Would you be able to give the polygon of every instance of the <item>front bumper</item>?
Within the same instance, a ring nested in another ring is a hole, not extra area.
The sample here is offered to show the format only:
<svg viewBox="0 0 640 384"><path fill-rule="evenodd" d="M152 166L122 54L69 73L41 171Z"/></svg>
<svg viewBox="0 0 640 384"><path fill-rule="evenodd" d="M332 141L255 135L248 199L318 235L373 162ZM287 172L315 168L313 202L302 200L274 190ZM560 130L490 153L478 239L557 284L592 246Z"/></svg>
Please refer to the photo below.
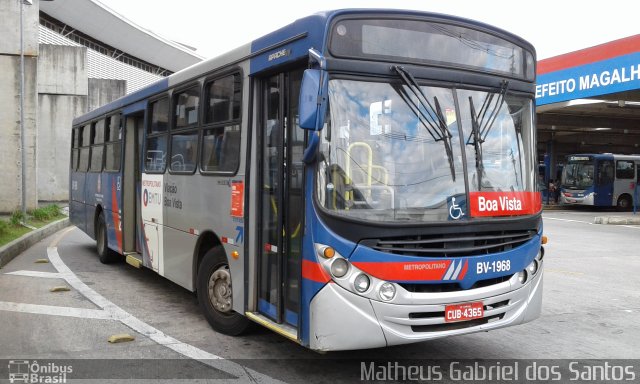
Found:
<svg viewBox="0 0 640 384"><path fill-rule="evenodd" d="M370 348L404 344L495 329L525 323L540 316L542 299L543 271L542 265L540 271L523 285L519 284L515 274L510 280L490 286L462 291L441 293L404 293L411 298L411 304L391 304L362 297L348 291L333 283L327 284L312 300L310 310L310 347L315 350L346 350ZM483 319L460 322L446 323L444 319L445 305L470 302L482 301L485 307Z"/></svg>
<svg viewBox="0 0 640 384"><path fill-rule="evenodd" d="M568 196L561 194L560 202L566 204L591 205L594 205L594 193L590 193L585 195L578 193L572 193L572 196Z"/></svg>

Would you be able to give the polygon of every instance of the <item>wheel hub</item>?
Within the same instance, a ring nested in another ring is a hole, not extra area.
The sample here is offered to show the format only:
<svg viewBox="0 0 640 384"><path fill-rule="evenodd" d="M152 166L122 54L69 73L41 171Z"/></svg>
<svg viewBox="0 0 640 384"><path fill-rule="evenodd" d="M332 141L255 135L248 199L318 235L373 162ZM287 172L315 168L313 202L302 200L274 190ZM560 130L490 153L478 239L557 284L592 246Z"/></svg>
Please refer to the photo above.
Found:
<svg viewBox="0 0 640 384"><path fill-rule="evenodd" d="M226 313L231 311L232 305L232 296L231 277L229 271L228 266L222 266L211 275L208 284L208 297L213 307L218 311Z"/></svg>

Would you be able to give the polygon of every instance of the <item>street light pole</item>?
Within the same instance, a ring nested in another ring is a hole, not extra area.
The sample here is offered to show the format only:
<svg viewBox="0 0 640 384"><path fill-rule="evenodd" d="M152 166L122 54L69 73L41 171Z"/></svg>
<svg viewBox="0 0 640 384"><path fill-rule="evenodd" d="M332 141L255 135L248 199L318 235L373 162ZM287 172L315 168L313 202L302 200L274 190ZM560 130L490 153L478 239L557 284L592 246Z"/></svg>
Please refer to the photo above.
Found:
<svg viewBox="0 0 640 384"><path fill-rule="evenodd" d="M26 137L24 125L24 48L23 15L23 8L24 2L23 0L19 0L20 4L20 101L19 99L20 107L20 126L21 148L21 182L22 204L22 221L26 223L26 207L27 203L26 182Z"/></svg>

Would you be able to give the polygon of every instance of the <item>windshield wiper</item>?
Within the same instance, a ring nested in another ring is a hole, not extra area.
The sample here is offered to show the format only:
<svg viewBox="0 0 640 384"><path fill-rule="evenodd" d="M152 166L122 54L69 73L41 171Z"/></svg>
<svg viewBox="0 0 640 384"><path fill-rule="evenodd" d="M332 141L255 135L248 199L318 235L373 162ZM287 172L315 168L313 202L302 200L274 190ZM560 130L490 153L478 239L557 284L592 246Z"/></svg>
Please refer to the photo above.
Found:
<svg viewBox="0 0 640 384"><path fill-rule="evenodd" d="M402 86L394 88L416 116L435 141L442 141L447 155L453 181L455 181L455 170L451 139L452 136L447 126L446 121L439 103L437 97L434 97L434 103L432 104L422 90L412 74L401 66L394 66L395 71L398 73L403 83L413 94L417 98L418 102L417 104Z"/></svg>
<svg viewBox="0 0 640 384"><path fill-rule="evenodd" d="M498 96L494 103L494 93L488 93L483 102L480 111L476 114L473 98L469 95L469 100L471 119L472 130L465 144L474 146L476 157L476 167L478 175L478 190L482 189L482 177L484 170L482 155L482 145L485 141L487 136L493 125L505 100L505 96L508 88L508 81L504 80L502 83Z"/></svg>

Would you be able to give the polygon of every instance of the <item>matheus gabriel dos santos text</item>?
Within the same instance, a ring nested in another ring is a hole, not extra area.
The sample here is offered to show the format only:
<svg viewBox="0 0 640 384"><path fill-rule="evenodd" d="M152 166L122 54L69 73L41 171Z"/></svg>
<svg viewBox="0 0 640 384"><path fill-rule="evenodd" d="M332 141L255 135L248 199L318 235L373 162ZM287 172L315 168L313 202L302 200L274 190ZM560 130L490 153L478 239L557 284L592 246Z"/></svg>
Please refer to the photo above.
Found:
<svg viewBox="0 0 640 384"><path fill-rule="evenodd" d="M581 382L622 381L620 382L636 381L636 370L634 365L618 365L607 361L593 362L566 361L561 364L544 363L533 361L511 361L507 362L493 361L480 361L470 362L452 361L442 363L407 365L397 362L378 363L374 362L361 362L360 379L364 381L432 381L487 382L506 382L524 380L535 382L557 381L562 382L572 381Z"/></svg>

